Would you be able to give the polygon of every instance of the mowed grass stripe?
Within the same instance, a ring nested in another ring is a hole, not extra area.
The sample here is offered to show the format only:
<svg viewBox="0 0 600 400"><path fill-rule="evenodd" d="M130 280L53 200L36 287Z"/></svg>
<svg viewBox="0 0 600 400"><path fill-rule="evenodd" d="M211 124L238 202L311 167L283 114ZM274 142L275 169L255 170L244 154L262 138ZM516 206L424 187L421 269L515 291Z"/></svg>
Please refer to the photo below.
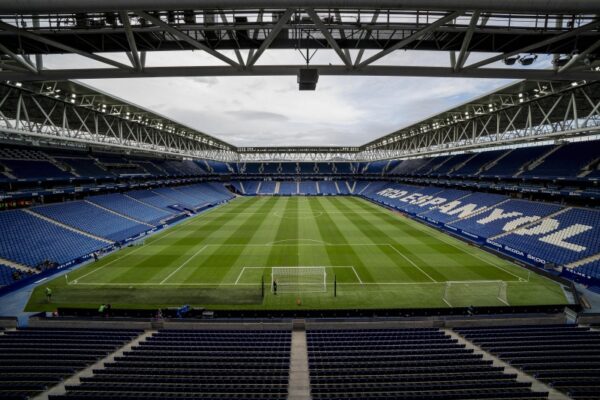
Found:
<svg viewBox="0 0 600 400"><path fill-rule="evenodd" d="M251 214L245 214L237 218L230 215L226 217L228 229L223 230L229 233L226 238L221 237L221 245L215 244L210 245L201 258L195 263L195 267L183 270L174 277L173 282L190 283L206 282L217 283L233 283L235 280L234 276L239 275L239 268L235 267L236 263L243 253L245 248L243 246L235 247L228 246L229 243L244 244L249 244L253 237L252 232L258 232L260 224L263 219L259 216ZM254 209L262 211L270 210L272 207L272 199L258 198L255 204L250 204L249 209ZM222 233L222 229L216 229L210 234Z"/></svg>
<svg viewBox="0 0 600 400"><path fill-rule="evenodd" d="M371 259L381 260L380 269L384 266L393 266L390 271L386 271L388 276L386 279L378 274L378 278L373 281L379 282L387 281L400 282L409 282L414 281L419 282L436 280L423 271L408 259L408 257L404 257L390 245L395 243L395 240L384 231L380 229L371 221L362 214L353 213L353 210L347 206L348 201L338 201L342 199L333 199L330 205L340 212L340 217L350 221L353 229L348 230L348 234L354 233L355 239L365 243L372 243L377 246L373 249L361 249L361 254L364 254ZM352 221L348 219L351 217Z"/></svg>
<svg viewBox="0 0 600 400"><path fill-rule="evenodd" d="M331 265L348 266L353 266L363 281L370 282L374 282L373 277L368 268L366 268L365 262L355 250L355 248L349 245L342 231L348 229L348 222L339 215L333 216L327 212L326 202L321 197L311 203L311 209L315 214L321 212L318 225L320 236L324 238L327 242L333 242L347 246L326 246L325 248ZM352 282L356 280L351 269L346 269L346 271L335 272L340 274L340 281Z"/></svg>
<svg viewBox="0 0 600 400"><path fill-rule="evenodd" d="M376 222L379 227L387 225L391 228L400 224L408 237L416 240L408 245L395 240L395 247L402 247L405 254L410 254L411 259L439 281L456 280L503 280L507 281L518 280L517 276L489 265L473 254L482 251L473 247L468 250L461 248L466 245L462 243L456 246L450 245L439 237L443 234L434 229L390 212L386 214L371 215L370 218ZM370 203L360 199L354 199L352 205L364 209L372 208Z"/></svg>
<svg viewBox="0 0 600 400"><path fill-rule="evenodd" d="M132 267L126 269L111 281L118 282L128 282L161 283L177 281L176 277L182 272L183 268L179 269L183 264L187 269L199 263L195 260L204 258L208 248L201 251L206 245L210 234L214 234L217 230L209 228L210 224L205 223L200 219L196 219L193 223L186 226L181 229L167 241L168 248L158 247L149 247L154 252L148 255L138 268ZM218 224L225 229L230 224L235 223L229 218L225 216L218 219ZM244 202L240 204L234 204L235 209L244 210L252 205ZM176 274L172 273L177 270Z"/></svg>
<svg viewBox="0 0 600 400"><path fill-rule="evenodd" d="M281 246L277 245L271 247L267 258L266 265L270 267L277 266L297 266L299 261L299 249L297 241L299 237L298 222L298 208L297 199L293 197L283 197L278 200L284 202L285 207L282 212L282 216L279 220L279 225L276 230L277 243L286 244Z"/></svg>
<svg viewBox="0 0 600 400"><path fill-rule="evenodd" d="M307 266L323 266L327 267L334 264L328 255L327 247L322 244L327 241L320 232L320 227L323 222L323 217L319 212L315 212L312 205L315 203L312 198L304 198L299 198L299 208L301 217L299 223L299 239L309 239L310 241L306 240L302 240L302 244L299 248L299 264ZM315 246L304 246L308 243L313 243Z"/></svg>

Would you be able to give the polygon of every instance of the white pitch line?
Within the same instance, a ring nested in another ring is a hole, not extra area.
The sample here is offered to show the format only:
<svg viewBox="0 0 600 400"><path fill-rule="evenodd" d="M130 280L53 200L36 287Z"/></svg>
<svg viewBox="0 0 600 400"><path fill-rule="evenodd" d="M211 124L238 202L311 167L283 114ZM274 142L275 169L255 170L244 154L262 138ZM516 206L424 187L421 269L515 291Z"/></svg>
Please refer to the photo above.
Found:
<svg viewBox="0 0 600 400"><path fill-rule="evenodd" d="M444 297L443 300L449 307L453 308L453 307Z"/></svg>
<svg viewBox="0 0 600 400"><path fill-rule="evenodd" d="M80 284L78 281L93 273L103 269L104 268L121 259L129 256L135 253L140 250L144 249L151 243L147 243L120 257L119 257L111 261L106 264L95 269L73 280L74 284ZM153 244L169 236L174 233L179 231L178 228L191 222L197 219L196 217L206 214L219 209L218 205L217 207L197 215L171 228L170 227L171 231L151 242Z"/></svg>
<svg viewBox="0 0 600 400"><path fill-rule="evenodd" d="M165 282L173 275L186 265L195 257L207 247L206 245L201 248L189 258L175 270L171 273L164 279L160 283L161 285Z"/></svg>
<svg viewBox="0 0 600 400"><path fill-rule="evenodd" d="M442 237L435 236L436 238L457 249L464 253L472 256L484 262L513 276L519 279L525 279L521 277L492 262L481 257L474 253L469 253L463 249L451 242ZM424 230L419 227L416 228L431 235L428 231ZM418 224L420 223L416 221L412 221Z"/></svg>
<svg viewBox="0 0 600 400"><path fill-rule="evenodd" d="M359 276L355 268L353 267L355 266L351 266L351 267L354 272L354 273L356 276L360 284L362 285L364 284L363 282Z"/></svg>
<svg viewBox="0 0 600 400"><path fill-rule="evenodd" d="M436 282L438 282L423 270L416 264L401 252L392 245L390 243L388 246L390 247L405 259L412 265L430 279L431 281Z"/></svg>
<svg viewBox="0 0 600 400"><path fill-rule="evenodd" d="M235 285L237 285L246 268L247 267L243 267L234 284Z"/></svg>
<svg viewBox="0 0 600 400"><path fill-rule="evenodd" d="M158 286L200 286L204 287L211 286L217 287L222 286L256 286L259 284L253 283L228 283L200 282L190 283L186 282L178 283L166 283L162 284L145 282L141 283L133 283L111 282L100 283L91 282L77 283L77 285L100 286ZM366 282L362 283L346 282L338 282L337 285L342 286L351 286L355 285L370 286L379 286L383 285L390 286L411 286L434 285L446 284L446 280L442 282ZM528 282L514 280L516 281L504 281L516 284L517 283L526 283ZM473 283L485 282L487 281L470 281ZM245 267L248 268L264 268L262 267ZM312 285L310 282L305 285Z"/></svg>

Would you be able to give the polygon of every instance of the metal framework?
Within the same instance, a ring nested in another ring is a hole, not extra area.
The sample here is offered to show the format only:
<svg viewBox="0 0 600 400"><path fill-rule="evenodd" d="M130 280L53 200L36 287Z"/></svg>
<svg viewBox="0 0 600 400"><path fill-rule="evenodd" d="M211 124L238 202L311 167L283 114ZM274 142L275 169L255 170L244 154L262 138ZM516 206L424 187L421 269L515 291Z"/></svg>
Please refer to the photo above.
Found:
<svg viewBox="0 0 600 400"><path fill-rule="evenodd" d="M308 64L312 51L332 49L338 61L328 65L311 65L322 75L358 75L463 77L553 80L594 80L600 77L600 20L597 0L512 0L499 2L490 0L361 1L355 0L275 0L250 2L238 0L54 0L3 0L0 5L0 80L16 81L181 76L293 75L307 64L283 65L264 65L261 58L265 52L284 49L301 51ZM146 63L147 52L172 51L200 50L217 59L209 65L158 67ZM448 53L449 67L394 65L387 56L397 51L429 50ZM92 59L97 66L78 69L44 69L43 55L69 53ZM538 54L555 55L555 68L550 70L524 67ZM475 52L497 54L477 62L469 62L469 55ZM514 61L510 68L489 68L490 64L507 58ZM117 62L106 53L126 53L129 63ZM365 50L375 51L369 57L365 57Z"/></svg>
<svg viewBox="0 0 600 400"><path fill-rule="evenodd" d="M160 115L89 87L75 82L47 82L9 83L0 84L0 130L9 137L25 136L41 139L74 142L148 152L184 157L193 157L224 160L236 160L235 147L213 137L180 124Z"/></svg>
<svg viewBox="0 0 600 400"><path fill-rule="evenodd" d="M438 153L470 150L482 147L496 146L600 133L600 82L595 82L521 81L424 120L361 146L360 159L369 160L395 158Z"/></svg>
<svg viewBox="0 0 600 400"><path fill-rule="evenodd" d="M523 81L510 85L446 111L361 146L353 147L237 147L120 99L75 82L13 82L0 84L0 131L9 137L32 137L54 141L73 142L184 157L194 157L228 161L367 161L471 150L488 146L496 146L600 133L600 82Z"/></svg>
<svg viewBox="0 0 600 400"><path fill-rule="evenodd" d="M231 161L302 160L372 160L468 150L480 147L600 132L600 8L597 0L402 0L256 0L251 2L236 0L3 0L0 4L0 130L5 137L26 137L116 147L129 150ZM358 147L317 147L239 148L138 106L67 79L186 76L294 75L308 64L322 75L422 76L526 79ZM159 67L147 64L147 52L199 50L213 57L209 65ZM422 50L446 52L450 66L409 66L392 64L386 57L397 52ZM61 53L76 54L94 61L95 67L75 69L45 69L44 56ZM262 57L267 51L299 50L307 62L295 65L264 65ZM314 52L328 49L334 52L337 60L328 65L309 64ZM528 67L535 57L542 54L554 56L553 69ZM481 61L469 62L471 53L494 53ZM128 62L116 61L109 53L124 53ZM505 59L506 66L495 65Z"/></svg>

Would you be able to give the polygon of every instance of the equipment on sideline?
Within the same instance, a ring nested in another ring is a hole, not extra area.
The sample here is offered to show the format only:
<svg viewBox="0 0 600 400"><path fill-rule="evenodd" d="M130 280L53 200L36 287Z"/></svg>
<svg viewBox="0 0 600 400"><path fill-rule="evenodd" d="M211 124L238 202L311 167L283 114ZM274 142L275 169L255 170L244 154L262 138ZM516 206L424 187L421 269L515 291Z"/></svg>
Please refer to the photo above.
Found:
<svg viewBox="0 0 600 400"><path fill-rule="evenodd" d="M490 305L499 302L503 305L509 305L507 294L508 285L506 281L497 280L499 281L447 281L444 287L443 301L451 307L465 307L474 304L483 304L490 303Z"/></svg>

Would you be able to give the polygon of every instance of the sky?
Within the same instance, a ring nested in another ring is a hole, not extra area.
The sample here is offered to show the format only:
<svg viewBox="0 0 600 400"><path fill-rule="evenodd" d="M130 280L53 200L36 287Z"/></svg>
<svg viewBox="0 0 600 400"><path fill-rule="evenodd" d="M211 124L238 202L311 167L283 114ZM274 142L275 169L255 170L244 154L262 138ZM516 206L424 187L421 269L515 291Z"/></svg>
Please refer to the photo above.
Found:
<svg viewBox="0 0 600 400"><path fill-rule="evenodd" d="M510 80L484 79L344 76L320 76L316 91L299 91L295 76L269 76L265 77L211 77L143 78L84 80L86 84L144 107L236 146L358 146L508 84ZM188 65L220 65L220 61L201 51L188 52L154 52L147 55L147 66ZM449 55L445 52L398 51L379 60L376 64L399 65L449 66ZM45 68L71 68L98 67L97 62L75 55L45 56ZM268 50L259 60L257 65L289 64L303 64L303 59L298 52L291 50ZM319 50L311 62L315 64L339 64L340 60L332 50ZM477 54L470 57L467 64L489 57L493 54ZM127 64L127 60L121 53L104 55ZM531 68L542 68L548 60L537 60ZM363 60L375 53L366 51ZM233 53L223 52L234 59ZM501 63L492 66L504 67Z"/></svg>

